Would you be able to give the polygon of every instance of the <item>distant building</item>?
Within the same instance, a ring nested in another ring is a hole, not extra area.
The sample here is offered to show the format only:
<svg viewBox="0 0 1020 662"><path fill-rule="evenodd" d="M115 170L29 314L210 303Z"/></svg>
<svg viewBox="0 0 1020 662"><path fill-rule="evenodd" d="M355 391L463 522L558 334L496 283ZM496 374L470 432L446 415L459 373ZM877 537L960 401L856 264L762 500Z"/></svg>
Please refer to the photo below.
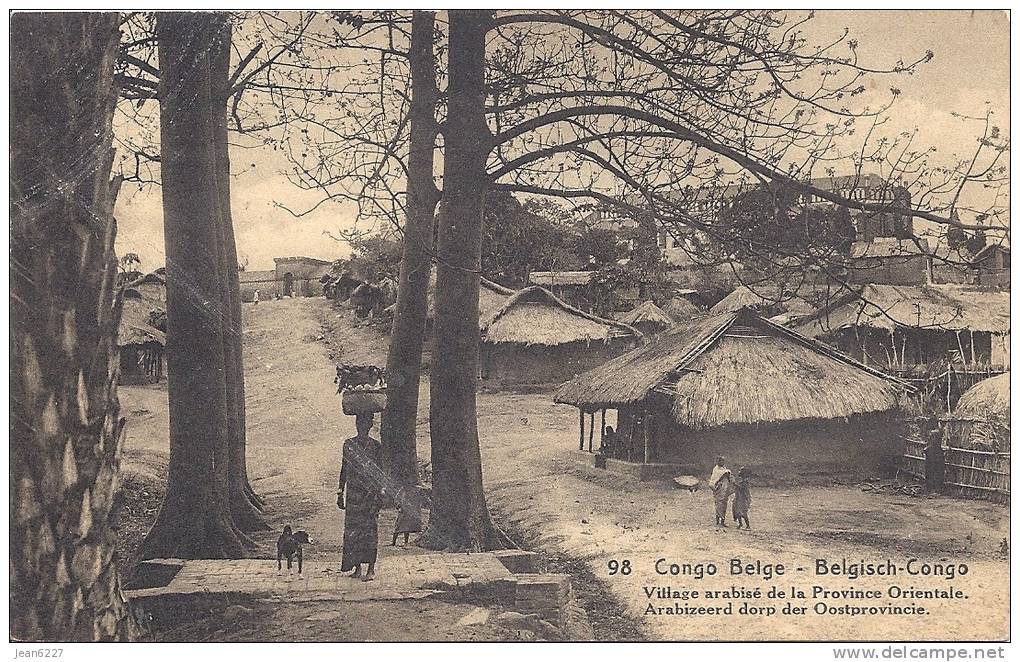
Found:
<svg viewBox="0 0 1020 662"><path fill-rule="evenodd" d="M327 274L333 262L307 257L284 257L274 258L275 270L245 271L239 272L242 301L249 302L253 300L255 290L259 291L261 300L273 299L275 295L286 296L321 296L323 292L322 277Z"/></svg>
<svg viewBox="0 0 1020 662"><path fill-rule="evenodd" d="M909 192L905 187L888 183L876 174L814 178L808 181L811 186L854 201L908 207L911 200ZM703 223L711 224L728 204L738 196L756 190L759 185L742 183L717 186L692 187L677 191L669 197L688 214ZM891 238L908 239L914 235L913 218L902 214L849 210L857 241L869 242L877 238ZM605 206L597 209L581 220L589 226L616 231L621 241L632 248L641 235L641 222L613 207ZM676 267L687 268L698 262L697 249L686 245L657 220L656 225L658 246L665 262ZM799 197L800 204L818 207L836 207L836 204L814 194L804 194ZM640 207L644 202L636 197L629 202Z"/></svg>
<svg viewBox="0 0 1020 662"><path fill-rule="evenodd" d="M865 241L854 241L850 248L848 281L855 284L922 285L931 281L929 266L931 262L931 253L927 240L920 238L903 239L888 237L883 237Z"/></svg>

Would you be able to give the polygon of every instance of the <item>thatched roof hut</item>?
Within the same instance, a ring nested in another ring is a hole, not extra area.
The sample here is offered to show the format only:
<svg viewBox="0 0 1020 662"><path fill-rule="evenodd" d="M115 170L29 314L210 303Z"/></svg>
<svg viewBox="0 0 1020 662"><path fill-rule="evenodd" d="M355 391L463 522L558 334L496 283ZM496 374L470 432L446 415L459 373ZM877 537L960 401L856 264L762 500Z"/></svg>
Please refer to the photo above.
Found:
<svg viewBox="0 0 1020 662"><path fill-rule="evenodd" d="M663 311L671 318L673 322L682 323L686 323L697 317L703 316L703 312L693 303L685 298L677 297L672 299L663 307Z"/></svg>
<svg viewBox="0 0 1020 662"><path fill-rule="evenodd" d="M640 331L623 323L591 314L569 305L544 288L532 285L505 298L500 306L483 314L480 320L481 334L481 376L483 380L502 383L559 383L632 348L642 341L643 336Z"/></svg>
<svg viewBox="0 0 1020 662"><path fill-rule="evenodd" d="M954 285L901 286L870 284L842 295L795 328L798 332L811 337L823 338L858 358L880 364L902 366L929 364L955 353L963 363L1009 365L1010 301L1008 292Z"/></svg>
<svg viewBox="0 0 1020 662"><path fill-rule="evenodd" d="M774 285L764 284L752 286L741 285L711 308L711 313L735 312L744 308L749 308L766 317L786 315L794 319L810 316L815 313L816 307L803 298L799 293L793 293Z"/></svg>
<svg viewBox="0 0 1020 662"><path fill-rule="evenodd" d="M655 333L673 324L673 318L651 301L645 301L630 311L616 318L620 322L636 328L646 334Z"/></svg>
<svg viewBox="0 0 1020 662"><path fill-rule="evenodd" d="M821 419L837 418L895 408L904 383L841 354L831 348L771 322L746 309L738 312L708 315L690 323L676 326L648 344L621 356L563 385L556 395L556 402L576 405L587 410L639 403L657 390L675 395L677 420L696 428L733 423L760 423L814 418Z"/></svg>
<svg viewBox="0 0 1020 662"><path fill-rule="evenodd" d="M812 336L821 336L843 328L863 327L889 331L899 328L936 328L949 331L974 331L1007 334L1010 328L1009 292L954 285L902 286L869 284L834 301L832 305L798 328L799 332Z"/></svg>
<svg viewBox="0 0 1020 662"><path fill-rule="evenodd" d="M120 384L155 382L163 378L165 364L164 351L166 343L165 277L160 274L148 274L127 284L122 293L122 309L117 341L120 348Z"/></svg>
<svg viewBox="0 0 1020 662"><path fill-rule="evenodd" d="M676 325L646 345L618 357L567 382L556 393L555 402L575 405L583 412L613 409L619 410L621 436L630 436L629 456L643 457L646 463L665 459L700 464L719 450L713 444L736 445L730 452L763 462L760 444L767 444L772 461L779 461L795 438L812 438L795 453L814 455L823 447L826 461L853 463L846 453L858 458L868 455L859 448L859 425L846 426L846 420L894 411L907 384L747 310L708 315L686 324ZM690 440L696 436L702 441L695 445Z"/></svg>
<svg viewBox="0 0 1020 662"><path fill-rule="evenodd" d="M528 345L557 345L574 342L608 341L620 337L640 337L641 333L627 324L588 313L567 304L547 290L538 286L532 286L521 290L510 297L486 319L480 322L484 340L493 343L514 343Z"/></svg>
<svg viewBox="0 0 1020 662"><path fill-rule="evenodd" d="M1008 422L1010 409L1010 372L1006 373L981 381L965 392L958 401L954 414L959 417L978 420L983 419L999 418Z"/></svg>

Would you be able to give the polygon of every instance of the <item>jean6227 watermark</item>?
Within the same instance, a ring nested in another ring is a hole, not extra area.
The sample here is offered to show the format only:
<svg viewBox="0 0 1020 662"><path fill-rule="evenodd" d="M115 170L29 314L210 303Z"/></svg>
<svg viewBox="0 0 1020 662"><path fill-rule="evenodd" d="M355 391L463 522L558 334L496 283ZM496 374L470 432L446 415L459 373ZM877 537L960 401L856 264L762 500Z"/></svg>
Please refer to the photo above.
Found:
<svg viewBox="0 0 1020 662"><path fill-rule="evenodd" d="M64 652L64 648L47 648L43 647L35 648L29 648L15 647L14 652L13 659L26 658L61 658Z"/></svg>

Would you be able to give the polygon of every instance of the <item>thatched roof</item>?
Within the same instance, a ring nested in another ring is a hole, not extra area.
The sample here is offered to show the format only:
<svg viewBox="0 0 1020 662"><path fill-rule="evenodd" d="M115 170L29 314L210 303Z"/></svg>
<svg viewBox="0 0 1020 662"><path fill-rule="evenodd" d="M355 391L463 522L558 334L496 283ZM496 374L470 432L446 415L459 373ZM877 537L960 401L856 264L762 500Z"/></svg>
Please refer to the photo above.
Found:
<svg viewBox="0 0 1020 662"><path fill-rule="evenodd" d="M670 316L651 301L645 301L630 311L616 318L617 321L632 326L639 324L651 326L664 327L669 326L673 324L673 320Z"/></svg>
<svg viewBox="0 0 1020 662"><path fill-rule="evenodd" d="M481 276L479 291L479 323L480 327L485 324L498 309L503 306L510 297L515 294L515 290L503 286ZM427 310L427 319L434 320L436 282L437 277L435 267L431 272L427 295L428 299Z"/></svg>
<svg viewBox="0 0 1020 662"><path fill-rule="evenodd" d="M777 308L794 317L811 316L817 309L801 296L784 290L777 286L768 284L750 286L741 285L711 308L712 313L734 312L746 308L758 310L769 308Z"/></svg>
<svg viewBox="0 0 1020 662"><path fill-rule="evenodd" d="M979 382L963 394L958 402L955 412L956 417L980 420L986 420L994 418L1009 420L1010 404L1010 372L1005 373Z"/></svg>
<svg viewBox="0 0 1020 662"><path fill-rule="evenodd" d="M548 271L544 272L531 272L529 276L529 282L534 285L539 285L547 287L554 286L579 286L589 284L594 276L595 271Z"/></svg>
<svg viewBox="0 0 1020 662"><path fill-rule="evenodd" d="M1010 329L1009 292L982 290L978 288L955 285L901 286L871 284L842 297L797 329L800 333L817 338L842 329L857 327L890 330L901 328L922 328L953 331L964 330L991 332L1001 334L1008 333Z"/></svg>
<svg viewBox="0 0 1020 662"><path fill-rule="evenodd" d="M686 299L678 297L670 300L663 308L664 312L671 317L674 322L688 322L694 318L703 315L702 311L695 305Z"/></svg>
<svg viewBox="0 0 1020 662"><path fill-rule="evenodd" d="M748 310L709 315L686 324L674 326L649 344L615 358L569 381L556 392L555 400L585 409L631 405L641 402L654 392L672 398L674 418L686 427L701 428L730 424L769 423L808 419L831 419L894 409L905 384L900 381L767 320Z"/></svg>
<svg viewBox="0 0 1020 662"><path fill-rule="evenodd" d="M151 320L161 315L165 317L165 276L157 273L150 273L134 280L124 286L121 320L118 330L118 345L122 346L155 342L161 345L166 343L165 333L154 326Z"/></svg>
<svg viewBox="0 0 1020 662"><path fill-rule="evenodd" d="M137 345L153 342L165 346L166 342L165 333L154 327L150 322L152 313L164 310L159 304L147 299L133 296L124 298L122 308L121 320L118 330L118 346Z"/></svg>
<svg viewBox="0 0 1020 662"><path fill-rule="evenodd" d="M643 334L626 324L594 315L570 306L542 287L532 286L519 291L507 299L504 304L480 324L484 341L495 343L514 343L528 345L556 345L574 342L607 341L614 338L631 336L639 339Z"/></svg>

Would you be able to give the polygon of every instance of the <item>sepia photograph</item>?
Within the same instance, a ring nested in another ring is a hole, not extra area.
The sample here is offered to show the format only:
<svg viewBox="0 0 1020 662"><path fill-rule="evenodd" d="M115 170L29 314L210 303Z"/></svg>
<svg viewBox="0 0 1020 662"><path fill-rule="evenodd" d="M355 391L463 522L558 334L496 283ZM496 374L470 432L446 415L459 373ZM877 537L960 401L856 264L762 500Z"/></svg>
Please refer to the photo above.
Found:
<svg viewBox="0 0 1020 662"><path fill-rule="evenodd" d="M785 643L779 651L820 651L820 659L1004 659L1011 639L1010 398L1010 12L1004 9L168 9L9 12L9 657L97 657L140 649L76 643L685 642L703 655L748 655L738 642ZM157 655L188 655L189 648L152 646Z"/></svg>

